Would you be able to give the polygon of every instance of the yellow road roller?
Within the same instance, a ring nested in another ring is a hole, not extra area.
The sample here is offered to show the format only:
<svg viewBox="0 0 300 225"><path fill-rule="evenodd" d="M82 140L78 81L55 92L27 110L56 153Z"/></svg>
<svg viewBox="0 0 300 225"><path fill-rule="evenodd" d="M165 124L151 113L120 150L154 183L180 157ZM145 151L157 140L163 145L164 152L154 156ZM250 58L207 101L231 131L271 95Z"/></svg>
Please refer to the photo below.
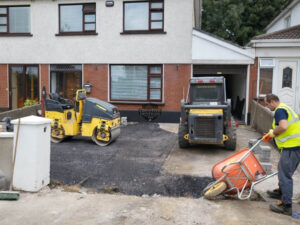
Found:
<svg viewBox="0 0 300 225"><path fill-rule="evenodd" d="M51 119L52 119L51 128L51 141L55 143L61 143L64 139L79 135L86 137L90 137L98 146L107 146L117 138L120 134L120 113L117 108L113 105L95 98L86 98L86 89L81 89L76 91L76 96L73 102L67 99L61 98L58 94L54 93L49 94L49 100L44 97L45 113L45 117Z"/></svg>

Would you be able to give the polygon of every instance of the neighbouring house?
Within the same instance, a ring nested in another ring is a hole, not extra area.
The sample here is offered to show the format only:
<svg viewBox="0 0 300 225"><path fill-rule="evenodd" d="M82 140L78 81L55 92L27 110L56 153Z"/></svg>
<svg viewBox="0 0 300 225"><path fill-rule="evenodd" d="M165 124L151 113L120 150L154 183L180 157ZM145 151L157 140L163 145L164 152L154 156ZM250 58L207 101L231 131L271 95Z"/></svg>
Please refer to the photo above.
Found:
<svg viewBox="0 0 300 225"><path fill-rule="evenodd" d="M88 96L95 97L109 102L119 107L122 116L127 116L129 120L138 120L147 115L151 119L158 116L157 121L170 122L178 122L180 113L180 100L186 97L189 80L192 76L225 76L227 80L227 97L232 99L232 111L239 120L247 121L251 99L256 96L256 75L257 65L253 49L244 48L199 30L201 14L201 0L116 0L112 1L102 0L87 1L79 0L15 0L0 2L0 109L15 109L23 106L26 99L40 101L42 87L46 86L46 93L57 92L63 97L72 99L76 89L91 85L91 90Z"/></svg>
<svg viewBox="0 0 300 225"><path fill-rule="evenodd" d="M255 67L257 67L257 74L253 79L257 81L256 96L262 97L268 93L274 93L278 95L281 101L289 105L300 115L300 35L300 0L294 0L276 17L271 22L265 29L267 33L255 37L250 41L250 46L255 49Z"/></svg>

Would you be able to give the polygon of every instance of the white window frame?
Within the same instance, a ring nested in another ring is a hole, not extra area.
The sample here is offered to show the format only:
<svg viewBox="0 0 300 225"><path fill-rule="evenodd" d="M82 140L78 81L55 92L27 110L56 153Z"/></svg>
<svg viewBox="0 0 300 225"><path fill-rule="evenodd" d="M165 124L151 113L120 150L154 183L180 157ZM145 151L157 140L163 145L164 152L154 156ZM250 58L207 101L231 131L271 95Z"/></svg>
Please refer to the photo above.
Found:
<svg viewBox="0 0 300 225"><path fill-rule="evenodd" d="M263 94L260 94L260 70L265 68L269 68L273 69L272 71L273 75L272 80L272 92L274 87L273 85L274 76L275 61L274 58L260 58L258 59L259 61L258 71L257 82L257 91L256 96L260 97L258 98L263 98L267 95ZM272 64L264 65L262 64L263 60L272 60Z"/></svg>

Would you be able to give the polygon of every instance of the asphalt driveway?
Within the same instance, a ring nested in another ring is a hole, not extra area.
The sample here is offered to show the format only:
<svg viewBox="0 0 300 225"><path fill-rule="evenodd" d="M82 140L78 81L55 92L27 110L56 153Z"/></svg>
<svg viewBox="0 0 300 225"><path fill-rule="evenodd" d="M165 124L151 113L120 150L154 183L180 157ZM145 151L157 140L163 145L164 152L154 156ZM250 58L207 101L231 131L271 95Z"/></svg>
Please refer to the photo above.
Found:
<svg viewBox="0 0 300 225"><path fill-rule="evenodd" d="M111 145L104 147L100 147L95 144L88 138L76 137L58 144L51 144L51 179L58 180L66 185L74 185L87 178L83 186L89 188L95 188L102 192L108 188L112 188L125 194L134 195L141 195L146 194L150 195L157 194L169 196L189 196L200 197L202 194L202 190L212 179L208 177L197 177L182 175L172 175L162 172L162 166L177 141L177 137L175 133L169 132L161 129L157 123L139 123L130 125L121 128L121 135Z"/></svg>

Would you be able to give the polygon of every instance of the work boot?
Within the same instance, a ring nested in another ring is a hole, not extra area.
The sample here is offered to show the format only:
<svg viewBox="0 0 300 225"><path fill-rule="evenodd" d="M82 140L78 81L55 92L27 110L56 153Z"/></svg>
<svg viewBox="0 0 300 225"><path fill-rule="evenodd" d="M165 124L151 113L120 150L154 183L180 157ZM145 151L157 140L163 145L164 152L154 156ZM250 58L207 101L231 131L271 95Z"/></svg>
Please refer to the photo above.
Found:
<svg viewBox="0 0 300 225"><path fill-rule="evenodd" d="M282 214L291 216L292 214L292 205L290 204L284 204L282 201L278 200L277 204L271 204L270 206L270 210L276 213L280 213Z"/></svg>
<svg viewBox="0 0 300 225"><path fill-rule="evenodd" d="M280 189L278 188L271 191L269 190L268 189L267 193L270 198L279 199L280 201L282 193Z"/></svg>

